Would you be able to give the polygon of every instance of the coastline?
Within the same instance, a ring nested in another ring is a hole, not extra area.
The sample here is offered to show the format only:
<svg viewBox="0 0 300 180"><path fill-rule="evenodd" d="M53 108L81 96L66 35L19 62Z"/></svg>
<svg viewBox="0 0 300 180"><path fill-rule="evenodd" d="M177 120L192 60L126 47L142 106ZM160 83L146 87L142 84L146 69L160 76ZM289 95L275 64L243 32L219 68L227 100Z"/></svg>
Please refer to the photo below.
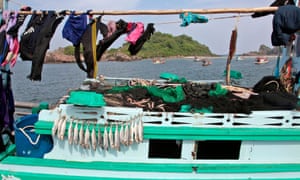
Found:
<svg viewBox="0 0 300 180"><path fill-rule="evenodd" d="M62 63L76 63L76 61L73 55L66 55L63 53L59 51L55 51L51 52L47 52L46 56L45 57L45 63L51 63L55 64ZM124 54L118 53L120 54L110 55L104 54L100 61L117 61L126 62L133 61L137 61L145 59L152 59L155 57L143 58L136 56L131 56ZM210 59L223 58L227 58L227 55L223 55L205 56L194 56L190 55L192 56L179 56L159 57L168 60L178 58L180 58L188 60L203 59ZM235 55L231 60L235 60L237 56L241 57L243 59L261 57L266 57L272 59L277 57L277 55L260 55L256 54L258 55Z"/></svg>

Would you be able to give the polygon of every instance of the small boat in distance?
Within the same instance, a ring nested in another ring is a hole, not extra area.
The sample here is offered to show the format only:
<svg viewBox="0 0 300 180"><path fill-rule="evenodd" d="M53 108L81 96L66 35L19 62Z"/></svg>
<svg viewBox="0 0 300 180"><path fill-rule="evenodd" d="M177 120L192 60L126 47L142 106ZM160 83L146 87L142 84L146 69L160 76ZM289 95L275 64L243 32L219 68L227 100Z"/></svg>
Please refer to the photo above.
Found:
<svg viewBox="0 0 300 180"><path fill-rule="evenodd" d="M266 57L256 57L256 59L254 63L257 64L264 64L269 62L268 58Z"/></svg>
<svg viewBox="0 0 300 180"><path fill-rule="evenodd" d="M195 56L194 58L194 62L202 62L203 59L199 57Z"/></svg>
<svg viewBox="0 0 300 180"><path fill-rule="evenodd" d="M244 58L240 56L236 56L236 61L240 61L245 59Z"/></svg>
<svg viewBox="0 0 300 180"><path fill-rule="evenodd" d="M152 60L153 64L164 64L165 62L166 61L162 58L153 58Z"/></svg>
<svg viewBox="0 0 300 180"><path fill-rule="evenodd" d="M212 64L212 62L211 61L207 59L203 59L202 62L202 66L208 66Z"/></svg>

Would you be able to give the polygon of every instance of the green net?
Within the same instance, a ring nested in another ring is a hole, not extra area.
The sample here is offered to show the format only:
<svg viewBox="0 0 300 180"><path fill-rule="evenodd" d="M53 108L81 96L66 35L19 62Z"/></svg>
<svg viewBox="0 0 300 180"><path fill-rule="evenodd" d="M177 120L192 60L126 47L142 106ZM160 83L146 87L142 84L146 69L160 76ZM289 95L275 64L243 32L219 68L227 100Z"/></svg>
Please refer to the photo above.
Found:
<svg viewBox="0 0 300 180"><path fill-rule="evenodd" d="M224 88L222 88L221 84L217 83L216 85L216 89L214 90L210 90L208 94L210 95L208 96L217 96L215 97L224 96L227 94L228 90Z"/></svg>
<svg viewBox="0 0 300 180"><path fill-rule="evenodd" d="M70 93L70 97L68 98L66 102L69 104L82 105L82 106L99 107L107 105L104 99L103 95L95 92L85 91L71 91Z"/></svg>
<svg viewBox="0 0 300 180"><path fill-rule="evenodd" d="M156 86L150 86L146 88L151 95L156 96L162 98L164 102L172 103L179 102L183 100L184 100L185 96L182 86L170 87L165 88L161 89Z"/></svg>
<svg viewBox="0 0 300 180"><path fill-rule="evenodd" d="M181 78L179 77L175 74L165 72L160 74L160 78L165 79L166 79L170 82L177 83L185 83L188 81L183 77Z"/></svg>

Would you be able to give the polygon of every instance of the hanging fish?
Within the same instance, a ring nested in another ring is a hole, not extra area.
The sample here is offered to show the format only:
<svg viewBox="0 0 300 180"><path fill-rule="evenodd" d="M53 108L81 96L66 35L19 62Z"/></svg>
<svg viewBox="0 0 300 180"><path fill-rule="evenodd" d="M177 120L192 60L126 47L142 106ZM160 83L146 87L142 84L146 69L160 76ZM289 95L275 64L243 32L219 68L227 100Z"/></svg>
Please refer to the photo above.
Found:
<svg viewBox="0 0 300 180"><path fill-rule="evenodd" d="M128 141L129 135L129 129L127 123L125 126L124 139L124 143L126 146L129 145L129 139Z"/></svg>
<svg viewBox="0 0 300 180"><path fill-rule="evenodd" d="M138 131L139 138L139 142L143 142L143 130L144 126L143 128L143 122L141 118L139 121L138 128L139 133Z"/></svg>
<svg viewBox="0 0 300 180"><path fill-rule="evenodd" d="M115 134L114 141L115 139L114 145L115 149L119 151L120 151L120 139L118 127L118 125L117 123L115 128L115 132L114 136Z"/></svg>
<svg viewBox="0 0 300 180"><path fill-rule="evenodd" d="M65 118L65 116L62 116L59 120L59 121L57 125L57 130L56 132L57 138L61 139L60 138L60 133L63 122Z"/></svg>
<svg viewBox="0 0 300 180"><path fill-rule="evenodd" d="M131 121L130 126L130 133L129 144L132 144L134 140L134 123L135 122Z"/></svg>
<svg viewBox="0 0 300 180"><path fill-rule="evenodd" d="M53 124L52 131L52 136L54 137L56 133L58 130L61 118L61 111L57 111L59 112L59 117L56 119L55 120Z"/></svg>
<svg viewBox="0 0 300 180"><path fill-rule="evenodd" d="M121 142L124 146L125 143L124 138L124 131L123 124L121 124L120 133L119 137L120 135L120 144Z"/></svg>
<svg viewBox="0 0 300 180"><path fill-rule="evenodd" d="M73 119L71 119L69 124L68 131L68 140L69 144L72 144L73 142L73 136L74 138L73 131L73 126L72 128Z"/></svg>
<svg viewBox="0 0 300 180"><path fill-rule="evenodd" d="M90 135L89 126L89 122L88 124L85 131L84 138L84 147L87 149L91 148L90 147Z"/></svg>
<svg viewBox="0 0 300 180"><path fill-rule="evenodd" d="M232 32L230 41L229 54L227 59L226 70L226 85L229 85L230 83L230 65L232 58L233 57L236 50L237 33L237 27L234 28L236 29L232 30Z"/></svg>
<svg viewBox="0 0 300 180"><path fill-rule="evenodd" d="M110 148L114 148L114 141L112 129L112 125L111 124L109 132L109 136Z"/></svg>
<svg viewBox="0 0 300 180"><path fill-rule="evenodd" d="M139 134L138 127L138 123L136 120L134 123L134 127L135 141L137 143L139 143Z"/></svg>
<svg viewBox="0 0 300 180"><path fill-rule="evenodd" d="M79 144L82 146L84 146L84 121L82 121L82 122L79 133Z"/></svg>
<svg viewBox="0 0 300 180"><path fill-rule="evenodd" d="M96 131L95 130L96 126L95 128L96 125L94 124L92 131L91 137L92 147L94 151L96 150L97 146Z"/></svg>
<svg viewBox="0 0 300 180"><path fill-rule="evenodd" d="M64 139L64 135L66 130L66 124L67 120L66 116L63 116L63 121L61 125L59 136L59 139L62 140Z"/></svg>
<svg viewBox="0 0 300 180"><path fill-rule="evenodd" d="M103 138L103 148L106 150L108 150L109 143L108 140L108 135L106 126L105 126Z"/></svg>
<svg viewBox="0 0 300 180"><path fill-rule="evenodd" d="M103 137L102 137L100 125L99 124L98 131L98 143L99 147L103 148Z"/></svg>
<svg viewBox="0 0 300 180"><path fill-rule="evenodd" d="M79 133L78 126L78 119L77 121L74 128L73 142L76 144L78 144L78 137Z"/></svg>

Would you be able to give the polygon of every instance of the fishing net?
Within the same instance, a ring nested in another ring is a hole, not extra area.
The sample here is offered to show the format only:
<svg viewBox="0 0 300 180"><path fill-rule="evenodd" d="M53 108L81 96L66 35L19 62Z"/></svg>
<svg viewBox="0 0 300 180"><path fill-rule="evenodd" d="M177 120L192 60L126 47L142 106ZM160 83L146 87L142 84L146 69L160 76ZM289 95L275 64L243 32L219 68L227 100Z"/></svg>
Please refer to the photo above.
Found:
<svg viewBox="0 0 300 180"><path fill-rule="evenodd" d="M185 94L183 90L182 86L170 87L164 88L162 89L156 86L151 86L146 88L151 95L156 96L162 98L164 102L172 103L179 102L185 99Z"/></svg>

